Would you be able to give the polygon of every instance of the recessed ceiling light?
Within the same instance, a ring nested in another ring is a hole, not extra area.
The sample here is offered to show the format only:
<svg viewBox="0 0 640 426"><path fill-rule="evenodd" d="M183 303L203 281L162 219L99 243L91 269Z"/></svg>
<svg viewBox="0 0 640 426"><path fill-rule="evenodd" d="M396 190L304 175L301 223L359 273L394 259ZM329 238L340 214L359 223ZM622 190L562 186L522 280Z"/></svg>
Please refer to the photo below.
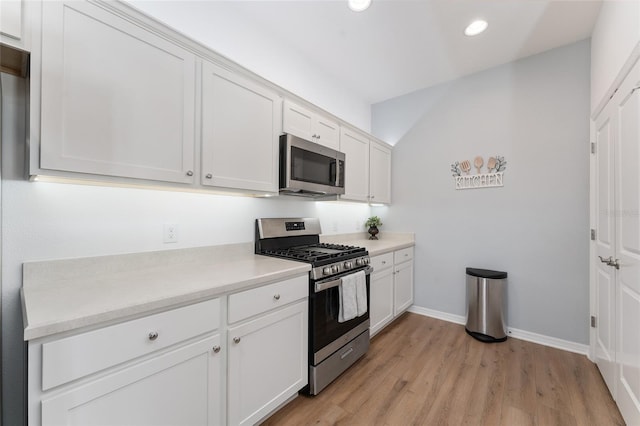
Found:
<svg viewBox="0 0 640 426"><path fill-rule="evenodd" d="M464 32L466 36L474 36L479 34L486 30L488 26L487 22L483 20L476 20L467 26Z"/></svg>
<svg viewBox="0 0 640 426"><path fill-rule="evenodd" d="M360 12L366 10L371 4L371 0L348 0L348 5L351 10L356 12Z"/></svg>

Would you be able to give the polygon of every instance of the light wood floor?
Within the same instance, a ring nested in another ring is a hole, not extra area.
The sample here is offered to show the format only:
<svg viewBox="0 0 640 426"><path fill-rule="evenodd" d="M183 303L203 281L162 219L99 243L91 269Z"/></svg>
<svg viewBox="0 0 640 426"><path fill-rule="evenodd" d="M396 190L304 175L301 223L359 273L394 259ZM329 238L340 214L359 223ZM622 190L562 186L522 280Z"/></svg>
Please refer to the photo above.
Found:
<svg viewBox="0 0 640 426"><path fill-rule="evenodd" d="M266 425L342 424L347 425L494 425L624 425L623 421L595 365L584 356L510 338L505 343L487 344L477 341L466 334L463 326L409 313L399 318L372 340L369 353L316 397L300 396L266 421Z"/></svg>

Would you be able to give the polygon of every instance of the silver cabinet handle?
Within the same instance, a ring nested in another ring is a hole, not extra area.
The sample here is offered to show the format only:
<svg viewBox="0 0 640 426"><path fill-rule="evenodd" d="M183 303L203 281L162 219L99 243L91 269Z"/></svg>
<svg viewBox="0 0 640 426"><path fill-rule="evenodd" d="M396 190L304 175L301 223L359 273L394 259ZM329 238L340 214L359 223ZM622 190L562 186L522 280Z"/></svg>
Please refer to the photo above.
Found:
<svg viewBox="0 0 640 426"><path fill-rule="evenodd" d="M276 300L279 300L281 296L279 295L281 294L276 294L272 297Z"/></svg>
<svg viewBox="0 0 640 426"><path fill-rule="evenodd" d="M371 194L370 199L374 199L375 197L376 196L372 195Z"/></svg>
<svg viewBox="0 0 640 426"><path fill-rule="evenodd" d="M317 135L317 139L320 139L322 137L319 135Z"/></svg>
<svg viewBox="0 0 640 426"><path fill-rule="evenodd" d="M206 175L205 178L208 179L212 179L212 174L210 173Z"/></svg>
<svg viewBox="0 0 640 426"><path fill-rule="evenodd" d="M219 346L214 346L212 349L214 353L219 353L221 349L221 347Z"/></svg>
<svg viewBox="0 0 640 426"><path fill-rule="evenodd" d="M148 335L148 339L152 341L156 340L157 339L159 335L158 332L157 332L153 331L155 332L150 332Z"/></svg>
<svg viewBox="0 0 640 426"><path fill-rule="evenodd" d="M384 265L385 263L386 265L386 261L385 261L380 262Z"/></svg>
<svg viewBox="0 0 640 426"><path fill-rule="evenodd" d="M234 337L233 339L234 343L238 344L241 340L241 338L239 337Z"/></svg>
<svg viewBox="0 0 640 426"><path fill-rule="evenodd" d="M606 259L601 256L598 256L601 262L604 263L608 264L612 261L612 257L610 256L607 258Z"/></svg>
<svg viewBox="0 0 640 426"><path fill-rule="evenodd" d="M190 170L186 172L186 175L189 176L193 176L193 171Z"/></svg>

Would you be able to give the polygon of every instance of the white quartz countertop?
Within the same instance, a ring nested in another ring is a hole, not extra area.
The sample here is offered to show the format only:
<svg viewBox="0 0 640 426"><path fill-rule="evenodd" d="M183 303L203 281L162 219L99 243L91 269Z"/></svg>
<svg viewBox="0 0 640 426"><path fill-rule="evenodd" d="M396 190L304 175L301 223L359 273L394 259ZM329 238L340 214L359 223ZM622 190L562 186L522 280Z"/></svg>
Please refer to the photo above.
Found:
<svg viewBox="0 0 640 426"><path fill-rule="evenodd" d="M215 297L307 273L311 269L309 264L256 255L252 243L118 255L24 263L22 296L24 328L24 339L29 340L71 330L92 326L110 321Z"/></svg>
<svg viewBox="0 0 640 426"><path fill-rule="evenodd" d="M347 234L321 236L321 242L338 243L366 247L371 257L401 249L415 246L415 237L413 233L386 233L382 232L378 235L378 240L370 240L367 233Z"/></svg>
<svg viewBox="0 0 640 426"><path fill-rule="evenodd" d="M28 262L23 264L23 283L22 294L24 329L24 339L29 340L109 322L203 300L255 287L306 273L311 269L309 264L270 257L255 255L253 243L238 244L74 259ZM378 240L369 240L367 233L321 236L321 241L367 247L370 257L415 245L414 234L381 233Z"/></svg>

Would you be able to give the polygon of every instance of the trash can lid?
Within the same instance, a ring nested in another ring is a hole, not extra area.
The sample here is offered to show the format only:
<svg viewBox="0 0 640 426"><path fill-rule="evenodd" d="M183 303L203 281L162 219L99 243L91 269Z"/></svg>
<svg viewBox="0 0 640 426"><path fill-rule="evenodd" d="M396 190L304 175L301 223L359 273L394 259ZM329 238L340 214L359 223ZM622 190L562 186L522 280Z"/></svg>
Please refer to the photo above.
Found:
<svg viewBox="0 0 640 426"><path fill-rule="evenodd" d="M495 279L507 279L507 272L498 271L482 269L472 268L466 267L466 274L469 275L482 278Z"/></svg>

